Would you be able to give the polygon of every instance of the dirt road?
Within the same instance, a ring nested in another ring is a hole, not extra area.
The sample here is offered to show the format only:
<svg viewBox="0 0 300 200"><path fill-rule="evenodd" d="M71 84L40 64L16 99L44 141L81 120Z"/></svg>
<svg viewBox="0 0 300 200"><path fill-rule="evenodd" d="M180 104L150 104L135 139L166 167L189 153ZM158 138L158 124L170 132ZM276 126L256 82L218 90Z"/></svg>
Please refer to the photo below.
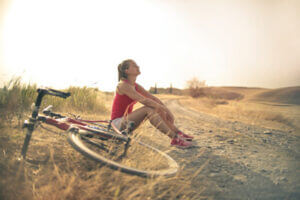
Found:
<svg viewBox="0 0 300 200"><path fill-rule="evenodd" d="M179 128L186 132L195 136L195 148L187 150L170 149L169 154L177 160L181 166L185 166L182 170L182 179L191 187L202 189L199 193L199 198L204 196L215 199L300 199L300 137L294 131L286 132L278 130L272 130L235 121L228 121L189 109L185 105L181 105L177 99L171 99L164 102L173 112L176 117L176 123ZM161 142L161 146L166 145Z"/></svg>

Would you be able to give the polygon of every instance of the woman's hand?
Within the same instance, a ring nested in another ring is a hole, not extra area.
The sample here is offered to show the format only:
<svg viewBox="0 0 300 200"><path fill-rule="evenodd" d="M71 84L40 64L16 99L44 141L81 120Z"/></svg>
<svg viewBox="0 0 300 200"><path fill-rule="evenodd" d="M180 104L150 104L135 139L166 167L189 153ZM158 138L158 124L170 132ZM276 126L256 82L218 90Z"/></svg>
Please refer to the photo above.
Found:
<svg viewBox="0 0 300 200"><path fill-rule="evenodd" d="M156 107L156 112L161 116L164 121L167 121L172 124L174 123L174 117L172 113L168 110L168 108L163 105L159 104L158 105L157 109Z"/></svg>

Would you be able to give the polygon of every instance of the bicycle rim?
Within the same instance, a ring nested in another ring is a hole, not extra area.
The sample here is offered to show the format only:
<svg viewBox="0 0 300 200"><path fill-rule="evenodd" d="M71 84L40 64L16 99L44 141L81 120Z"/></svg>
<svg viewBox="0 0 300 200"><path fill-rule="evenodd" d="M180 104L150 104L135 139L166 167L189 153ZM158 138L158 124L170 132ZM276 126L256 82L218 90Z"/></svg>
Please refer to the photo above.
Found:
<svg viewBox="0 0 300 200"><path fill-rule="evenodd" d="M133 139L131 141L125 157L121 157L124 152L125 145L123 142L111 140L105 141L97 136L93 137L87 137L81 134L77 133L70 132L68 137L68 141L72 146L75 149L87 157L104 164L112 169L121 171L130 174L145 177L167 176L171 176L176 174L178 170L178 164L170 156L163 152L149 145L137 140Z"/></svg>

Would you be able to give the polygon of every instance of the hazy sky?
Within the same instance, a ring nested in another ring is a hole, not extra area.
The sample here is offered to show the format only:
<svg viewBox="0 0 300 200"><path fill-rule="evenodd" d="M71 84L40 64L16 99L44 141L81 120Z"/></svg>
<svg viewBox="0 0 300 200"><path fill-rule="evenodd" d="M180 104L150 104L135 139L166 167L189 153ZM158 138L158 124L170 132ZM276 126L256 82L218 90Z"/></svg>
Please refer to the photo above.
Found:
<svg viewBox="0 0 300 200"><path fill-rule="evenodd" d="M208 86L241 86L274 88L300 85L300 0L294 0L192 0L113 0L107 1L93 0L0 0L0 84L8 80L13 76L22 76L24 82L36 83L41 86L50 86L56 88L65 88L71 85L98 87L102 90L114 90L117 83L117 65L123 60L129 58L134 59L140 67L142 72L136 81L148 89L156 83L160 87L167 87L172 83L173 87L184 88L187 80L196 77L207 82Z"/></svg>

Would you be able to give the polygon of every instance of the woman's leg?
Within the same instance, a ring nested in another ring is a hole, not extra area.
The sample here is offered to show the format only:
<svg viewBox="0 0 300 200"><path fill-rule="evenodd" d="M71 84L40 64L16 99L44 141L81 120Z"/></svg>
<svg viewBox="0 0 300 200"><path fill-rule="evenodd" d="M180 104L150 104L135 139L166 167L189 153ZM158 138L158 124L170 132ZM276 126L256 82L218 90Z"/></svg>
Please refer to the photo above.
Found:
<svg viewBox="0 0 300 200"><path fill-rule="evenodd" d="M159 130L167 135L171 138L175 137L178 130L173 123L166 122L161 118L159 114L154 111L154 109L145 106L143 107L138 109L129 114L125 117L124 116L124 120L133 121L135 122L135 127L133 128L137 128L144 120L148 118L151 124L157 128ZM123 125L124 127L124 122Z"/></svg>

